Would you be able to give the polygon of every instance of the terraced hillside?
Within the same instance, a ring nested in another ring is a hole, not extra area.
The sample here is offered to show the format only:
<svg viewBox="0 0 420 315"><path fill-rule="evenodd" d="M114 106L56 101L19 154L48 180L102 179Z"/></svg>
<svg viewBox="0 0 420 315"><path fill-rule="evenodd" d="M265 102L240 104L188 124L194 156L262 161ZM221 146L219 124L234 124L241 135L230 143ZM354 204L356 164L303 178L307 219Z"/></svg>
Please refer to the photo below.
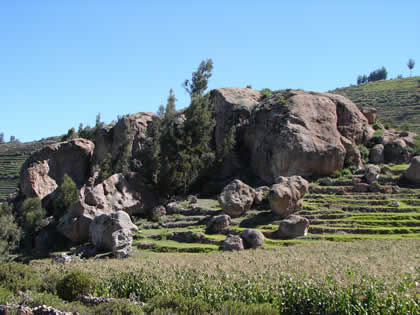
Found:
<svg viewBox="0 0 420 315"><path fill-rule="evenodd" d="M412 131L420 131L420 76L415 77L399 79L376 81L361 85L337 89L329 92L340 94L347 97L360 107L375 107L378 111L378 118L384 122L389 121L393 122L394 127L400 127L404 124Z"/></svg>
<svg viewBox="0 0 420 315"><path fill-rule="evenodd" d="M300 243L317 242L325 240L334 241L346 241L370 239L398 239L411 238L420 239L420 187L407 187L395 188L401 174L408 165L399 165L392 168L392 174L382 174L379 179L382 188L386 188L389 193L366 193L344 192L352 186L353 178L363 175L350 175L337 179L321 180L317 183L312 183L311 192L305 196L303 209L296 214L306 217L310 220L309 232L307 236L291 240L265 239L265 248L271 248ZM225 235L211 235L205 234L206 221L212 216L222 213L217 200L209 199L199 199L197 204L191 204L186 201L179 203L176 209L171 209L168 214L153 222L143 219L136 222L140 229L136 237L135 246L159 252L208 252L217 250L221 241L225 239ZM265 232L277 230L280 220L267 208L262 210L254 209L248 212L246 217L235 218L230 229L230 233L237 234L247 228L254 228ZM328 186L319 184L328 182Z"/></svg>
<svg viewBox="0 0 420 315"><path fill-rule="evenodd" d="M0 144L0 201L5 199L10 194L16 191L18 186L20 169L25 160L34 152L47 145L58 141L59 137L52 137L39 141L23 143L17 142Z"/></svg>

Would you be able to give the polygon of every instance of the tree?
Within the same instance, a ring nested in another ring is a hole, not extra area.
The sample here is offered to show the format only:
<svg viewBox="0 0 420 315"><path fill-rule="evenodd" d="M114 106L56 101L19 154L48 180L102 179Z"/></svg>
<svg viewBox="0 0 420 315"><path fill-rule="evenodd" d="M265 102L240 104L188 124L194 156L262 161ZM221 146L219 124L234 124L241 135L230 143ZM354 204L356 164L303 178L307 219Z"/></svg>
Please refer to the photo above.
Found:
<svg viewBox="0 0 420 315"><path fill-rule="evenodd" d="M79 192L75 183L70 176L64 173L63 181L56 191L56 195L53 203L54 211L54 217L58 218L65 214L65 212L69 210L72 205L79 199Z"/></svg>
<svg viewBox="0 0 420 315"><path fill-rule="evenodd" d="M15 249L18 245L20 237L20 230L18 226L15 221L13 213L13 207L6 203L0 204L0 227L1 225L0 234L0 261L7 257L7 256L11 250Z"/></svg>
<svg viewBox="0 0 420 315"><path fill-rule="evenodd" d="M66 141L74 139L77 137L77 134L74 128L70 128L67 133L67 134L62 137L61 139L62 141Z"/></svg>
<svg viewBox="0 0 420 315"><path fill-rule="evenodd" d="M10 137L10 141L9 142L11 143L16 141L16 137L12 135Z"/></svg>
<svg viewBox="0 0 420 315"><path fill-rule="evenodd" d="M381 80L386 80L387 76L387 71L384 66L381 68L376 70L370 73L368 77L368 82L371 82Z"/></svg>
<svg viewBox="0 0 420 315"><path fill-rule="evenodd" d="M0 143L4 143L4 134L2 131L0 134Z"/></svg>
<svg viewBox="0 0 420 315"><path fill-rule="evenodd" d="M407 63L407 65L410 71L410 76L411 78L412 70L413 69L415 65L415 61L414 60L410 58Z"/></svg>
<svg viewBox="0 0 420 315"><path fill-rule="evenodd" d="M95 125L96 129L98 129L103 128L104 124L101 120L101 113L99 112L96 117L96 121Z"/></svg>
<svg viewBox="0 0 420 315"><path fill-rule="evenodd" d="M193 72L191 81L186 79L183 85L191 97L191 101L190 106L186 109L185 114L186 119L183 127L184 138L183 147L180 153L182 160L181 172L183 181L183 192L186 193L188 187L209 170L215 161L215 155L210 147L210 143L215 122L212 116L210 98L209 94L203 95L208 86L208 81L212 74L213 64L211 58L201 62L196 72Z"/></svg>

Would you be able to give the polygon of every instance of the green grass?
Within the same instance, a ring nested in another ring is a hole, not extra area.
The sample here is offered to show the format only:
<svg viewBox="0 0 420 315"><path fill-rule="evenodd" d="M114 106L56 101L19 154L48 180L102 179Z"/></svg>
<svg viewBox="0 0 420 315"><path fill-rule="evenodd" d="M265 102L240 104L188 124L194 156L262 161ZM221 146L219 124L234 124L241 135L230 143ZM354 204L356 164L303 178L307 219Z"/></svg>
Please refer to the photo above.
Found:
<svg viewBox="0 0 420 315"><path fill-rule="evenodd" d="M399 79L377 81L357 86L356 85L344 88L339 88L331 92L343 95L347 97L360 107L375 107L378 111L378 117L382 122L392 121L396 128L404 125L408 126L409 130L416 131L420 131L420 89L419 76L416 77Z"/></svg>

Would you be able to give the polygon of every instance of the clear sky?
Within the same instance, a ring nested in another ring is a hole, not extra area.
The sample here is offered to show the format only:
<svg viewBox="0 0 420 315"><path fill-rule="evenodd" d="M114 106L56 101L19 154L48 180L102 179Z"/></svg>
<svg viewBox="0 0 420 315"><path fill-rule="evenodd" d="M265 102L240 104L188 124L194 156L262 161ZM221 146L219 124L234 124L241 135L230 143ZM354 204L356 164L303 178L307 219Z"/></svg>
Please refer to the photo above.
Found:
<svg viewBox="0 0 420 315"><path fill-rule="evenodd" d="M318 91L325 91L355 83L357 75L368 73L382 66L387 68L389 77L408 76L407 60L412 57L417 63L412 74L420 75L420 1L389 0L373 1L246 1L212 1L74 0L68 1L46 0L0 1L0 132L4 132L6 141L12 135L24 142L66 133L70 127L77 128L80 123L93 125L98 111L106 123L116 119L117 115L146 111L156 112L159 105L165 103L171 87L176 92L178 110L188 105L188 96L181 86L203 59L212 58L215 65L209 88L228 87L244 87L249 84L255 89L269 88L273 89L294 88Z"/></svg>

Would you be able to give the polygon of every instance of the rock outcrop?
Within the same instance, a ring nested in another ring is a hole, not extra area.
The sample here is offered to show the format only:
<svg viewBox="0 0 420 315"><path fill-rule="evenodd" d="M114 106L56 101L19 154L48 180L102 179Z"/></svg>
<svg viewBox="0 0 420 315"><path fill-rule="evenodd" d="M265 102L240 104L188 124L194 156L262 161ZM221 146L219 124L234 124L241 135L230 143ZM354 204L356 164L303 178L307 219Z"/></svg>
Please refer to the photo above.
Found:
<svg viewBox="0 0 420 315"><path fill-rule="evenodd" d="M57 230L69 239L77 243L86 242L89 238L89 226L96 216L103 214L110 214L117 211L124 211L133 214L145 214L157 204L154 194L145 186L141 175L137 173L129 173L125 175L119 174L114 174L103 182L89 189L82 188L79 199L64 216L60 218Z"/></svg>
<svg viewBox="0 0 420 315"><path fill-rule="evenodd" d="M127 257L130 251L133 238L138 229L132 222L129 215L123 211L119 211L108 215L104 214L95 217L90 226L91 243L97 248L112 251L114 255L119 258Z"/></svg>
<svg viewBox="0 0 420 315"><path fill-rule="evenodd" d="M300 209L302 205L302 200L305 194L309 189L309 183L304 179L300 176L293 176L291 177L280 177L276 179L277 184L274 184L268 194L269 203L272 210L275 214L281 217L286 217Z"/></svg>
<svg viewBox="0 0 420 315"><path fill-rule="evenodd" d="M20 185L21 191L26 198L36 197L42 199L54 191L62 182L65 173L70 176L79 188L85 184L90 174L91 161L95 146L91 141L84 139L75 139L68 141L51 144L33 154L23 165L20 180Z"/></svg>
<svg viewBox="0 0 420 315"><path fill-rule="evenodd" d="M119 156L123 147L128 140L129 144L131 157L135 156L142 148L143 145L146 138L146 134L148 123L151 122L155 114L146 112L141 112L134 114L125 116L119 119L117 123L110 129L103 128L98 131L95 138L96 145L95 152L95 160L98 164L105 159L107 154L111 152L112 160L116 160Z"/></svg>
<svg viewBox="0 0 420 315"><path fill-rule="evenodd" d="M248 152L251 166L256 175L268 183L273 183L276 177L296 175L308 176L313 175L327 175L343 167L347 151L342 142L341 136L345 138L355 147L361 143L365 143L373 135L373 130L368 124L367 120L354 103L340 95L289 90L277 92L270 96L263 99L249 89L219 89L212 91L212 100L216 107L216 143L220 148L224 142L222 136L232 125L239 126L237 139L242 152Z"/></svg>
<svg viewBox="0 0 420 315"><path fill-rule="evenodd" d="M409 162L409 158L410 156L406 142L402 139L396 139L392 141L391 141L384 146L384 161L387 163L405 163Z"/></svg>
<svg viewBox="0 0 420 315"><path fill-rule="evenodd" d="M376 108L371 107L367 107L362 109L362 113L364 114L367 119L369 123L369 124L373 124L376 120L377 116L377 112Z"/></svg>
<svg viewBox="0 0 420 315"><path fill-rule="evenodd" d="M253 229L246 229L241 233L241 237L243 241L244 248L247 249L254 248L252 249L263 247L264 245L264 235L260 231Z"/></svg>
<svg viewBox="0 0 420 315"><path fill-rule="evenodd" d="M295 238L300 236L304 236L307 234L309 226L309 220L303 217L295 215L291 215L286 218L280 222L278 230L273 233L273 237L278 238Z"/></svg>
<svg viewBox="0 0 420 315"><path fill-rule="evenodd" d="M378 180L381 171L380 167L379 167L375 165L371 164L367 166L366 165L364 177L367 183L371 184L372 183Z"/></svg>
<svg viewBox="0 0 420 315"><path fill-rule="evenodd" d="M420 156L415 156L417 157L412 158L409 168L406 170L403 176L409 181L416 184L420 184Z"/></svg>
<svg viewBox="0 0 420 315"><path fill-rule="evenodd" d="M97 185L91 190L87 191L85 197L85 202L89 205L101 210L106 209L112 212L122 210L130 214L145 214L147 210L151 209L157 205L156 197L151 190L146 188L142 174L132 172L125 175L120 173L112 175L101 183Z"/></svg>
<svg viewBox="0 0 420 315"><path fill-rule="evenodd" d="M232 217L238 217L244 214L249 210L252 205L254 201L255 195L255 190L246 184L241 181L236 179L226 186L221 193L218 198L220 204L224 213Z"/></svg>

